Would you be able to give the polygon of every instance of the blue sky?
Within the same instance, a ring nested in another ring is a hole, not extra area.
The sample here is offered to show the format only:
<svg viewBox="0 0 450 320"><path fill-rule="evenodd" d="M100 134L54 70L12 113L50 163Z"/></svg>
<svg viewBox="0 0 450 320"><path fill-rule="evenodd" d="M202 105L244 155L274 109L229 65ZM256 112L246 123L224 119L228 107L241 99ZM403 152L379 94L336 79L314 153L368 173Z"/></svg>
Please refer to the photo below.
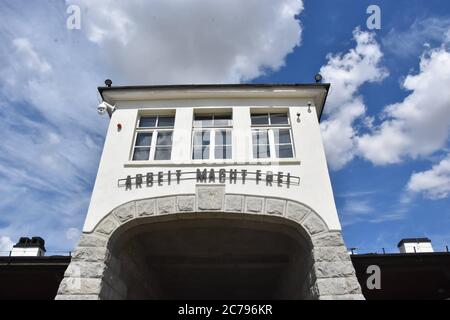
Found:
<svg viewBox="0 0 450 320"><path fill-rule="evenodd" d="M311 82L319 70L332 87L321 124L335 197L347 247L359 247L359 252L381 252L382 246L389 252L395 252L397 242L404 237L430 237L436 250L443 250L450 242L450 51L450 2L443 0L360 1L344 0L297 0L199 1L127 1L105 0L49 1L1 0L0 5L0 135L0 251L6 250L21 236L39 235L46 238L48 250L71 250L79 237L95 177L108 119L97 117L96 108L99 98L95 88L111 77L115 85L138 84L205 83L251 82L256 83L294 83ZM373 3L381 8L381 30L368 30L366 8ZM81 29L69 30L66 26L68 6L74 4L81 8Z"/></svg>

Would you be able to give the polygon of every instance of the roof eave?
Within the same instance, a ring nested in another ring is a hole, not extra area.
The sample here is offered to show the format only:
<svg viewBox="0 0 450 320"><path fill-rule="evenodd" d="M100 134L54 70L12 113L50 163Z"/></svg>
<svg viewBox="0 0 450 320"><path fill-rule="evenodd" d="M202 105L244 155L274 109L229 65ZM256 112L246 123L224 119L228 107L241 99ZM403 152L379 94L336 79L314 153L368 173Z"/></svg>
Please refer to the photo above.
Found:
<svg viewBox="0 0 450 320"><path fill-rule="evenodd" d="M104 92L113 91L146 90L162 91L177 90L191 90L212 89L210 90L219 89L249 89L253 88L257 89L278 88L286 88L318 89L325 89L324 97L321 100L319 107L318 121L320 121L322 116L328 94L330 87L330 83L296 83L294 84L203 84L181 85L149 85L127 86L103 87L105 86L98 87L98 90L103 100L110 102L112 101L105 100Z"/></svg>

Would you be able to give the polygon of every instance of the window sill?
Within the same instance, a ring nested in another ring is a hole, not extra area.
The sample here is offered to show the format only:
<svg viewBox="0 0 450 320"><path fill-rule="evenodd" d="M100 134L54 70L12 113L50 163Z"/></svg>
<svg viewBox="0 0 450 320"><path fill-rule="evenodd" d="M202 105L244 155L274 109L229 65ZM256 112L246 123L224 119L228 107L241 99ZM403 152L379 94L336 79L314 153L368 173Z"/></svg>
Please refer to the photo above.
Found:
<svg viewBox="0 0 450 320"><path fill-rule="evenodd" d="M124 168L147 167L171 167L194 166L220 166L243 165L259 165L263 166L272 165L300 165L301 161L298 159L281 159L275 160L252 160L246 161L224 160L220 161L214 160L198 160L178 161L174 160L154 161L129 161L124 164Z"/></svg>

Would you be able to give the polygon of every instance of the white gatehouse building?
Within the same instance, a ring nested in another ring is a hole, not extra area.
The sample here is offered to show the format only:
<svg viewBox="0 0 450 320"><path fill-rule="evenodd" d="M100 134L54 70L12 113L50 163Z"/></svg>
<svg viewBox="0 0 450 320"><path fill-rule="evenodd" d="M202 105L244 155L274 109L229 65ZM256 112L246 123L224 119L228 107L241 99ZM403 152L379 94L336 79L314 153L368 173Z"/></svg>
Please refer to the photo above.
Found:
<svg viewBox="0 0 450 320"><path fill-rule="evenodd" d="M230 85L197 85L100 87L99 91L104 101L102 111L108 111L110 122L90 204L81 238L58 292L57 299L362 299L361 289L342 237L320 133L319 122L325 105L329 84L263 85L248 84Z"/></svg>

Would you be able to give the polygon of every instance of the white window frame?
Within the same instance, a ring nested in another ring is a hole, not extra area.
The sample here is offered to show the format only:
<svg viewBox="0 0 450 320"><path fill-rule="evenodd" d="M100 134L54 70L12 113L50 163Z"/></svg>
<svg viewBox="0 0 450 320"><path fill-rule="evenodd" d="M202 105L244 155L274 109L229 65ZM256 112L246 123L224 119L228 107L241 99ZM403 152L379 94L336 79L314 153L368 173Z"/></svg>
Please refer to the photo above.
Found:
<svg viewBox="0 0 450 320"><path fill-rule="evenodd" d="M260 161L263 160L288 160L295 159L295 151L290 116L288 111L268 112L264 112L258 111L254 112L250 111L251 135L251 151L252 159ZM275 137L274 130L289 130L290 139L291 141L292 157L286 158L278 158L276 152L275 141ZM253 139L253 133L260 130L267 130L268 132L269 148L270 156L265 158L261 158L255 157L253 150L254 146ZM286 114L288 122L287 124L279 124L271 125L271 114ZM251 120L252 115L258 115L256 114L267 115L268 117L268 124L252 124Z"/></svg>
<svg viewBox="0 0 450 320"><path fill-rule="evenodd" d="M130 160L134 162L139 161L170 161L172 157L173 145L174 125L169 127L158 127L160 117L173 117L175 120L175 114L162 114L148 115L142 114L144 115L139 115L135 128L135 135L133 141L132 150ZM171 148L170 159L159 160L155 160L155 156L156 150L157 145L156 145L159 132L168 132L172 132L172 141ZM139 133L152 133L152 137L151 141L150 146L145 146L140 147L136 145L137 138ZM136 148L150 148L149 159L145 160L134 160L134 155ZM140 127L141 118L145 118L148 117L156 117L156 122L154 127Z"/></svg>
<svg viewBox="0 0 450 320"><path fill-rule="evenodd" d="M233 145L233 112L218 112L216 113L206 113L204 114L200 113L194 114L193 119L193 127L191 141L191 160L194 161L219 160L223 160L224 161L233 159L234 154ZM195 132L205 132L208 131L210 135L209 153L209 157L206 159L194 159L194 148L196 145L194 144ZM215 158L215 154L216 142L215 137L217 131L230 131L231 144L221 145L222 146L231 147L231 158ZM195 127L195 115L202 116L212 116L212 125L204 127ZM227 126L215 126L214 123L215 116L222 116L224 115L231 115L231 123Z"/></svg>

